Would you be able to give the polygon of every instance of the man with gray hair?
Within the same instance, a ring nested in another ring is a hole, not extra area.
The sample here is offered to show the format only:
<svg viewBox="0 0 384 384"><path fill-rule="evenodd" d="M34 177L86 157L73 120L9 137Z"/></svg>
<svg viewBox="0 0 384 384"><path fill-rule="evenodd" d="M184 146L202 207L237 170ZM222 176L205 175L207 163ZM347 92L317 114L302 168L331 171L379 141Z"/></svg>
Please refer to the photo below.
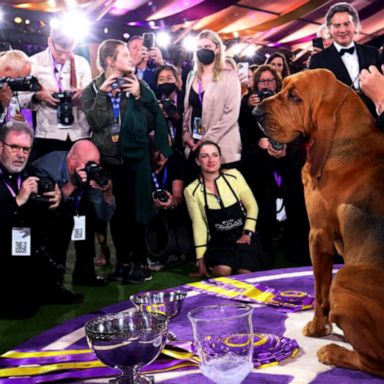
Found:
<svg viewBox="0 0 384 384"><path fill-rule="evenodd" d="M90 129L81 106L81 96L84 88L92 79L90 66L86 59L73 53L76 44L75 40L64 28L60 23L58 26L52 27L48 39L48 47L30 58L33 64L32 73L38 80L43 89L23 98L23 104L36 112L36 125L34 149L35 158L56 150L68 150L74 141L90 137Z"/></svg>
<svg viewBox="0 0 384 384"><path fill-rule="evenodd" d="M330 7L326 15L326 24L333 39L333 44L322 51L311 57L309 69L322 68L326 68L333 72L338 80L358 91L371 112L375 115L375 109L373 103L360 92L359 75L360 71L367 68L371 65L379 66L378 50L376 48L354 43L354 38L360 29L360 25L359 16L356 10L351 4L344 2L334 4Z"/></svg>
<svg viewBox="0 0 384 384"><path fill-rule="evenodd" d="M0 126L4 124L6 121L15 119L18 120L23 120L21 113L21 109L18 98L13 93L5 79L10 78L24 77L29 75L31 71L31 64L27 55L23 52L19 50L10 50L8 51L0 52L0 79L4 79L0 83ZM10 109L12 105L14 108Z"/></svg>
<svg viewBox="0 0 384 384"><path fill-rule="evenodd" d="M52 183L52 188L44 192L39 190L40 180L27 165L33 142L33 133L31 129L25 122L12 121L0 128L0 274L0 288L2 292L2 303L0 312L9 315L30 315L42 302L71 303L78 302L82 298L65 289L56 279L57 266L47 252L46 233L52 225L52 220L56 214L55 210L61 202L61 194L57 184ZM35 198L40 195L45 198L44 202Z"/></svg>

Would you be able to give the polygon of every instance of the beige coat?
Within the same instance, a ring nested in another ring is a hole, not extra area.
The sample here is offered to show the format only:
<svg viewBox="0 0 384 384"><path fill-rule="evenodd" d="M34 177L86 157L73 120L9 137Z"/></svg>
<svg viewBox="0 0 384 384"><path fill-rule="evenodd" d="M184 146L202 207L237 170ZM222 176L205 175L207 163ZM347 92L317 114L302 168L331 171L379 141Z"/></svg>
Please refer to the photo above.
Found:
<svg viewBox="0 0 384 384"><path fill-rule="evenodd" d="M202 140L209 140L215 142L220 146L222 154L222 163L225 164L239 161L241 157L241 142L238 121L240 109L241 97L241 88L237 72L233 70L224 70L217 81L213 81L205 90L203 99L202 118L202 126L205 133ZM189 96L195 73L193 73L188 79L186 86L186 93L184 103L185 112L183 118L183 141L185 142L192 137L191 119L192 113L192 108L189 104ZM186 146L186 156L188 157L191 148Z"/></svg>

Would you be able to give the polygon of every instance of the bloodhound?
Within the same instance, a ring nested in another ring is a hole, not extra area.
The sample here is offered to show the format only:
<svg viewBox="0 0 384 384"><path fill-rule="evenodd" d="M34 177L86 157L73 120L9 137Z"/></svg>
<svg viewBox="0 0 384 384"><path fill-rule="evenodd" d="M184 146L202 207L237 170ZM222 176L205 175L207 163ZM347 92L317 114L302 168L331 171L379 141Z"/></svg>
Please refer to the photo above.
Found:
<svg viewBox="0 0 384 384"><path fill-rule="evenodd" d="M384 153L384 135L378 131L368 110L355 92L337 80L330 71L322 69L301 72L284 80L282 89L278 94L263 101L257 112L260 122L268 136L280 143L289 143L301 135L308 137L308 149L307 160L302 172L306 203L310 224L310 250L315 282L315 306L313 319L302 329L305 336L325 336L332 332L331 322L336 323L343 331L346 339L353 347L352 351L334 344L325 345L318 352L319 360L326 364L369 372L384 377ZM345 265L339 270L332 282L333 258L335 251L343 257Z"/></svg>

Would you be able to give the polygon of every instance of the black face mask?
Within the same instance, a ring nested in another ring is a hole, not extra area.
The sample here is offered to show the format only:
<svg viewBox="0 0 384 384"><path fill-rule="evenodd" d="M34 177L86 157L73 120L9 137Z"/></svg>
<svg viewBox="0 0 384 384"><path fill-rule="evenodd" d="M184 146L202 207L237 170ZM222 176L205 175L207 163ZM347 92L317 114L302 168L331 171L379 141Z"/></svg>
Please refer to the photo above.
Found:
<svg viewBox="0 0 384 384"><path fill-rule="evenodd" d="M202 48L197 51L197 57L202 64L207 65L212 64L215 59L215 52L209 49Z"/></svg>
<svg viewBox="0 0 384 384"><path fill-rule="evenodd" d="M175 90L176 92L177 87L175 83L162 83L164 84L159 84L157 87L157 91L156 93L158 97L161 97L163 95L167 97L169 97Z"/></svg>

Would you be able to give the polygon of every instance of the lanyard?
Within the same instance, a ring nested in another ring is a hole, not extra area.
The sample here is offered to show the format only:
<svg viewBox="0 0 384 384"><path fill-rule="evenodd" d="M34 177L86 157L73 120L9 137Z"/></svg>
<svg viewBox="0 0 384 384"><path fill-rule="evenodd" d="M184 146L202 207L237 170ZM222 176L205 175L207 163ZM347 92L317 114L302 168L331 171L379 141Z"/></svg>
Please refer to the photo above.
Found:
<svg viewBox="0 0 384 384"><path fill-rule="evenodd" d="M61 73L65 64L57 64L56 60L53 57L51 53L52 64L53 66L53 71L54 75L58 88L59 92L62 92L63 87L62 86L61 77ZM60 71L58 68L60 65Z"/></svg>
<svg viewBox="0 0 384 384"><path fill-rule="evenodd" d="M5 185L11 194L14 199L17 195L17 194L10 183L8 183L3 177L3 181ZM19 191L21 186L21 175L19 174L17 178L17 186L18 190L16 191ZM2 170L0 167L0 175L4 175Z"/></svg>
<svg viewBox="0 0 384 384"><path fill-rule="evenodd" d="M165 189L166 184L167 180L168 173L167 166L165 166L163 175L161 188L164 189ZM160 189L160 187L157 176L154 171L153 173L152 171L152 176L154 184L156 189Z"/></svg>
<svg viewBox="0 0 384 384"><path fill-rule="evenodd" d="M111 101L113 109L114 124L120 124L120 109L121 97L121 93L119 93L118 92L117 97L113 97L112 93L110 92L109 91L108 95Z"/></svg>
<svg viewBox="0 0 384 384"><path fill-rule="evenodd" d="M200 79L198 82L198 97L200 101L200 102L202 106L203 100L203 95L202 86L202 82Z"/></svg>

